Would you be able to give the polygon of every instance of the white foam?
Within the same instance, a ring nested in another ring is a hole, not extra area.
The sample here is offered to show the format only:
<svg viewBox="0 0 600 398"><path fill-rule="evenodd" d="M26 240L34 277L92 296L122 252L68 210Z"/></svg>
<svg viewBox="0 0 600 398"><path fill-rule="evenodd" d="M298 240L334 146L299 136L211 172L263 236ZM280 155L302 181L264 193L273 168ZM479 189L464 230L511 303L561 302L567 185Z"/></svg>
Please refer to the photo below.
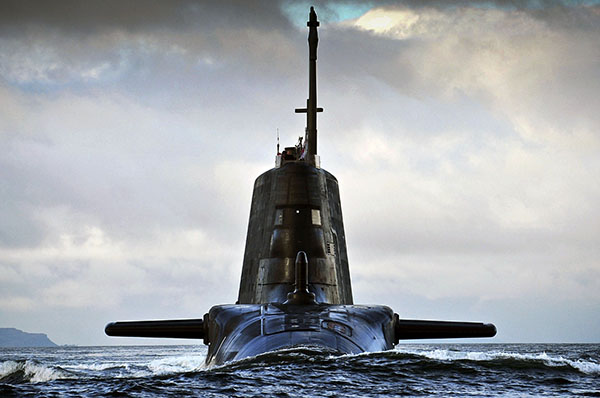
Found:
<svg viewBox="0 0 600 398"><path fill-rule="evenodd" d="M94 363L88 364L66 365L61 366L66 369L83 370L102 371L107 369L116 368L123 368L128 369L130 365L126 364L113 362L107 363Z"/></svg>
<svg viewBox="0 0 600 398"><path fill-rule="evenodd" d="M573 361L569 360L565 360L571 366L586 374L600 374L600 364L588 361L581 360Z"/></svg>
<svg viewBox="0 0 600 398"><path fill-rule="evenodd" d="M121 372L115 377L120 378L127 378L131 377L136 378L142 378L149 377L153 375L153 373L148 371L142 370L138 371L136 371L132 373L128 373L126 374Z"/></svg>
<svg viewBox="0 0 600 398"><path fill-rule="evenodd" d="M496 351L492 352L464 351L457 351L442 349L428 350L430 351L411 350L400 348L396 348L397 352L421 356L431 359L445 361L465 360L478 361L491 361L497 359L514 359L528 361L537 361L542 362L548 366L569 366L587 374L600 374L600 364L593 362L579 359L575 361L559 356L550 356L545 352L526 354Z"/></svg>
<svg viewBox="0 0 600 398"><path fill-rule="evenodd" d="M8 360L10 361L5 361L1 363L0 364L0 378L2 378L12 373L16 372L19 368L19 363L12 361Z"/></svg>
<svg viewBox="0 0 600 398"><path fill-rule="evenodd" d="M159 375L179 373L199 371L205 368L205 356L178 356L176 357L167 357L151 361L147 366L150 371L154 374Z"/></svg>
<svg viewBox="0 0 600 398"><path fill-rule="evenodd" d="M23 362L19 361L5 361L0 364L0 377L4 377L19 371L23 371L25 379L34 383L50 381L69 377L68 374L58 369L54 369L28 360Z"/></svg>

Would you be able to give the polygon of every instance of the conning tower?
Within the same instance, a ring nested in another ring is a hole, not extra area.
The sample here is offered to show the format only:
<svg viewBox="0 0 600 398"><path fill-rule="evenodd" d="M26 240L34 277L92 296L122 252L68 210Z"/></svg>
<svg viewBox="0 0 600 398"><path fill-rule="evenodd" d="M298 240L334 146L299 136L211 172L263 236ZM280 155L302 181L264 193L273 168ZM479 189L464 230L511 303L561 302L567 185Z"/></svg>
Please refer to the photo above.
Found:
<svg viewBox="0 0 600 398"><path fill-rule="evenodd" d="M317 107L316 68L318 39L317 28L319 24L314 10L311 6L308 23L309 31L309 95L306 108L296 109L296 113L307 113L306 136L296 147L289 147L277 155L275 167L259 176L255 182L249 220L245 252L238 300L238 304L260 304L285 301L294 284L295 260L298 252L304 251L308 258L308 290L316 295L316 302L331 304L352 304L353 301L338 183L334 176L320 167L320 160L317 154L317 113L324 110Z"/></svg>

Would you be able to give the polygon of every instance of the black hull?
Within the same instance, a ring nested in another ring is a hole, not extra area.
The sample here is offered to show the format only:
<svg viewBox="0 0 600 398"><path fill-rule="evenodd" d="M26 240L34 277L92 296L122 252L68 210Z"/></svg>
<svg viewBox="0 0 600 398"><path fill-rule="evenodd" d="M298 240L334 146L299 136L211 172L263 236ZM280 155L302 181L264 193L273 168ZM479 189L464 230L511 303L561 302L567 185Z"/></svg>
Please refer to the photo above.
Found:
<svg viewBox="0 0 600 398"><path fill-rule="evenodd" d="M208 318L208 325L210 345L206 363L212 366L246 358L281 349L296 347L319 347L324 350L344 354L352 354L385 350L393 348L394 330L394 315L392 310L385 306L334 305L320 304L305 306L298 306L282 304L265 304L261 305L223 305L211 307Z"/></svg>

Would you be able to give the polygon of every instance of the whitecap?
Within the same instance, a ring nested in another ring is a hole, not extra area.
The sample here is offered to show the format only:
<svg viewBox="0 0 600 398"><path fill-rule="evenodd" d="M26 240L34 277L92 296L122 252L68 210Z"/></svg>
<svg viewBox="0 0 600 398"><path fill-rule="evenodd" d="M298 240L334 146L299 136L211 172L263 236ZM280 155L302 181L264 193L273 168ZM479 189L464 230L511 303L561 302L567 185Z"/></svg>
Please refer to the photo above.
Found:
<svg viewBox="0 0 600 398"><path fill-rule="evenodd" d="M92 363L88 364L66 365L61 366L67 369L80 370L102 371L108 369L119 368L123 368L128 369L129 365L127 364L112 362L106 363Z"/></svg>
<svg viewBox="0 0 600 398"><path fill-rule="evenodd" d="M23 372L23 377L24 381L28 381L34 383L44 382L73 377L73 376L59 369L42 365L30 360L24 361L5 361L0 364L0 378L4 378L21 371Z"/></svg>
<svg viewBox="0 0 600 398"><path fill-rule="evenodd" d="M581 360L573 361L569 361L570 365L584 373L589 374L600 374L600 364L592 362L586 361L579 359Z"/></svg>
<svg viewBox="0 0 600 398"><path fill-rule="evenodd" d="M201 370L205 368L205 356L178 356L176 357L167 357L151 361L147 366L150 371L154 374L159 375L192 372Z"/></svg>
<svg viewBox="0 0 600 398"><path fill-rule="evenodd" d="M499 351L488 352L470 351L457 351L445 349L437 349L425 351L417 350L410 350L402 348L396 348L395 352L420 356L435 360L446 361L466 360L475 361L490 361L498 359L513 359L525 361L536 361L541 362L548 366L560 367L561 366L569 366L582 372L588 374L600 374L600 364L590 361L580 359L576 360L572 360L559 356L553 356L549 355L545 352L524 354Z"/></svg>
<svg viewBox="0 0 600 398"><path fill-rule="evenodd" d="M4 378L10 374L14 373L19 370L20 365L18 362L9 360L10 361L5 361L0 363L0 378Z"/></svg>

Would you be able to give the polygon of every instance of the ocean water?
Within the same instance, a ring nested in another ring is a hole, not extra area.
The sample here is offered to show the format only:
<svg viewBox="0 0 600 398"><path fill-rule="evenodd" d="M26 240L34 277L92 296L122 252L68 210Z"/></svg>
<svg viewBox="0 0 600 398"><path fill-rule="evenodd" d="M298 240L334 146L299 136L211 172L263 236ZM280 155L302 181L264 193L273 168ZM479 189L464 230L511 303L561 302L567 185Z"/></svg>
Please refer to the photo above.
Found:
<svg viewBox="0 0 600 398"><path fill-rule="evenodd" d="M308 347L274 352L221 366L205 367L206 347L202 345L158 346L57 347L53 348L0 348L0 396L64 397L75 396L141 397L158 396L254 397L377 397L381 396L530 397L600 397L600 344L401 344L391 351L337 356Z"/></svg>

